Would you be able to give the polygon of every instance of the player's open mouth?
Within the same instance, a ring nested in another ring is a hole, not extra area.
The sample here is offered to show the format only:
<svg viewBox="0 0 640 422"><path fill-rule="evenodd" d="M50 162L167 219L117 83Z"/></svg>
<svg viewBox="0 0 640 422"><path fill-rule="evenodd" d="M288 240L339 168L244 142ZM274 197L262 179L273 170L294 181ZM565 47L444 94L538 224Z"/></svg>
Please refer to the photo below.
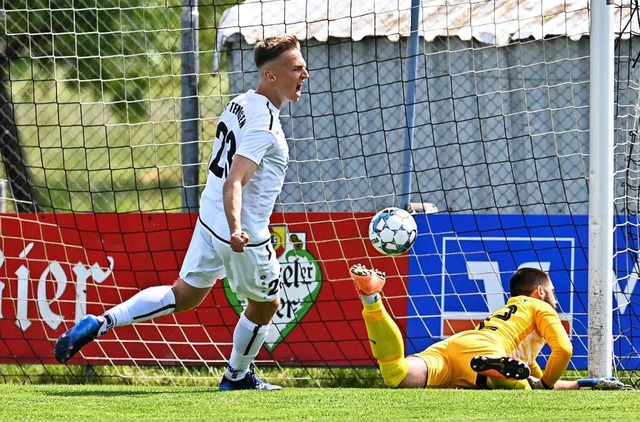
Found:
<svg viewBox="0 0 640 422"><path fill-rule="evenodd" d="M296 87L296 92L297 94L301 94L302 84L298 84Z"/></svg>

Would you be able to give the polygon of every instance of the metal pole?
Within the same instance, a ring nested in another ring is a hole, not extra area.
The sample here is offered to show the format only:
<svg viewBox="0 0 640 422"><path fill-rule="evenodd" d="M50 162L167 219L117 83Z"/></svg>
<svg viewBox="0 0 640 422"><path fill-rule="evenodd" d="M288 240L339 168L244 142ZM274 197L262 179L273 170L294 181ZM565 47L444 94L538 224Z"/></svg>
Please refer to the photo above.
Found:
<svg viewBox="0 0 640 422"><path fill-rule="evenodd" d="M182 92L181 107L182 111L181 138L182 174L183 178L182 207L182 212L190 212L198 210L199 192L198 181L199 129L198 78L198 11L197 0L183 0L182 7L182 54L181 58L182 74L181 84Z"/></svg>
<svg viewBox="0 0 640 422"><path fill-rule="evenodd" d="M590 62L589 185L589 242L588 265L589 282L588 323L588 363L589 375L593 377L604 377L612 375L613 353L612 319L613 305L612 291L613 281L613 185L614 163L613 153L614 117L614 43L613 20L614 4L613 0L591 0Z"/></svg>
<svg viewBox="0 0 640 422"><path fill-rule="evenodd" d="M6 213L7 189L7 184L6 180L0 180L0 213Z"/></svg>
<svg viewBox="0 0 640 422"><path fill-rule="evenodd" d="M421 0L412 0L411 5L411 30L408 47L407 82L406 111L406 125L404 144L405 148L401 173L402 177L401 206L406 209L411 209L412 176L414 167L413 162L413 146L415 114L417 64L419 37L419 21Z"/></svg>

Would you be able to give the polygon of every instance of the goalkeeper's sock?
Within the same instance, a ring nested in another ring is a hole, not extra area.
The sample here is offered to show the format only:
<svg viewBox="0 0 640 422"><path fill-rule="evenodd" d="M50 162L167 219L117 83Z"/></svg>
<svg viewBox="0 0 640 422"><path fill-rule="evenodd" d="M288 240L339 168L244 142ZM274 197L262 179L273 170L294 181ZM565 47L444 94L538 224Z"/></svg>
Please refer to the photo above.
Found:
<svg viewBox="0 0 640 422"><path fill-rule="evenodd" d="M401 333L398 327L386 310L379 299L372 304L365 304L362 313L366 326L372 352L379 364L381 373L386 385L396 387L406 376L408 372L408 362L404 355L404 345Z"/></svg>
<svg viewBox="0 0 640 422"><path fill-rule="evenodd" d="M227 369L225 371L225 375L228 379L233 380L242 379L248 371L252 362L258 353L266 338L269 329L269 325L259 325L252 322L242 313L234 331L233 338L233 346Z"/></svg>
<svg viewBox="0 0 640 422"><path fill-rule="evenodd" d="M99 335L102 335L114 327L128 325L139 322L143 322L156 317L172 313L175 309L175 297L170 285L157 286L150 287L141 291L126 301L106 311L102 316L105 320L100 329Z"/></svg>
<svg viewBox="0 0 640 422"><path fill-rule="evenodd" d="M381 296L379 292L375 292L375 293L368 295L362 295L361 297L361 301L366 305L371 305L380 300Z"/></svg>

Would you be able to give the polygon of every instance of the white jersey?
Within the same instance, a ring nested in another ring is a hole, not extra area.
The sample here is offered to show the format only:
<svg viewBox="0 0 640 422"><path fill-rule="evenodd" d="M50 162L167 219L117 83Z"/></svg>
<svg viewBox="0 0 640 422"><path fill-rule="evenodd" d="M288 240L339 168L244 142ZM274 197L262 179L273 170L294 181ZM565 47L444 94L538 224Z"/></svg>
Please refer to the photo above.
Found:
<svg viewBox="0 0 640 422"><path fill-rule="evenodd" d="M231 166L234 156L240 155L253 161L259 166L242 191L241 227L249 236L249 246L263 243L270 238L269 221L276 199L282 189L289 157L289 151L279 118L279 110L265 97L250 90L229 101L220 117L216 132L206 185L201 197L200 206L200 219L208 230L221 240L228 242L230 237L229 229L224 210L222 188Z"/></svg>

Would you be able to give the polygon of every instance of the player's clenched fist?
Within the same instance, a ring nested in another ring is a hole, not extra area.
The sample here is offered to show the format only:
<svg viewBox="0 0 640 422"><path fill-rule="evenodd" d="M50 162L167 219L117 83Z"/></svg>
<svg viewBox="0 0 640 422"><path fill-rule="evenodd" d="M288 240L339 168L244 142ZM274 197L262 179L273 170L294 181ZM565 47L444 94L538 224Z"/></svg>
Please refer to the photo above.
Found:
<svg viewBox="0 0 640 422"><path fill-rule="evenodd" d="M235 252L244 252L244 246L248 243L249 239L248 235L243 231L238 232L233 232L230 237L230 243L231 249Z"/></svg>

